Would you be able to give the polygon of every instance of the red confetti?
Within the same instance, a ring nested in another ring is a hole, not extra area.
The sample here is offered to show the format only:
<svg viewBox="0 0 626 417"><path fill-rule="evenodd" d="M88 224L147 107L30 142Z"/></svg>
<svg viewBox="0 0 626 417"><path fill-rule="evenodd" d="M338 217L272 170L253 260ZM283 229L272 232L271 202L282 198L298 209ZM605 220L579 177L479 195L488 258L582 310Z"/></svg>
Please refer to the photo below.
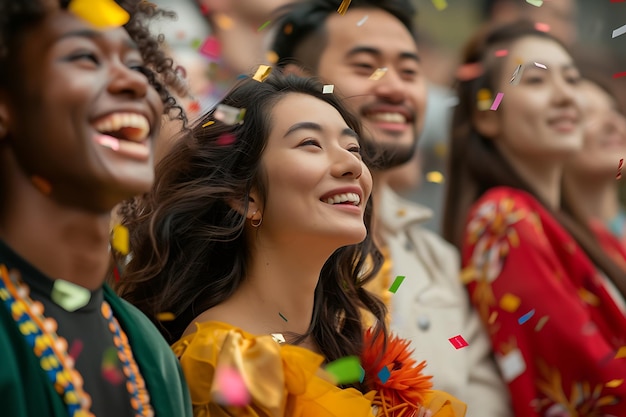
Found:
<svg viewBox="0 0 626 417"><path fill-rule="evenodd" d="M468 345L467 341L460 335L455 336L449 339L450 343L456 348L454 349L459 349L468 346Z"/></svg>
<svg viewBox="0 0 626 417"><path fill-rule="evenodd" d="M75 362L82 351L83 347L83 343L82 341L77 339L73 341L68 352L69 355Z"/></svg>
<svg viewBox="0 0 626 417"><path fill-rule="evenodd" d="M214 59L218 59L221 54L221 46L219 40L213 36L208 36L203 43L200 48L199 52L203 55L209 58Z"/></svg>
<svg viewBox="0 0 626 417"><path fill-rule="evenodd" d="M617 180L621 179L622 175L621 173L623 165L624 159L620 159L619 165L618 168L618 172L616 178Z"/></svg>
<svg viewBox="0 0 626 417"><path fill-rule="evenodd" d="M617 73L613 75L613 78L619 78L625 76L626 76L626 71L618 73Z"/></svg>
<svg viewBox="0 0 626 417"><path fill-rule="evenodd" d="M483 74L483 66L479 63L470 63L462 65L458 68L457 73L457 78L461 81L469 81L477 78Z"/></svg>
<svg viewBox="0 0 626 417"><path fill-rule="evenodd" d="M233 134L229 133L225 133L221 135L220 136L215 143L220 146L227 146L235 142L236 138L237 137Z"/></svg>

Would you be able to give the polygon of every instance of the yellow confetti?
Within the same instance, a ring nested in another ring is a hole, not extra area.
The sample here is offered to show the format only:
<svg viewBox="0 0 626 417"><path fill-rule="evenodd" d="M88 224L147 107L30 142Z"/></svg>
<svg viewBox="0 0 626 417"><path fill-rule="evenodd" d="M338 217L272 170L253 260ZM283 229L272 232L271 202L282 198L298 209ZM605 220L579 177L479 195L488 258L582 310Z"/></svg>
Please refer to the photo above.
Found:
<svg viewBox="0 0 626 417"><path fill-rule="evenodd" d="M119 224L113 227L112 236L112 240L111 244L114 250L118 252L123 255L127 255L129 252L129 231L124 225Z"/></svg>
<svg viewBox="0 0 626 417"><path fill-rule="evenodd" d="M279 58L278 54L274 51L271 51L271 50L266 53L266 60L271 64L275 64L278 62Z"/></svg>
<svg viewBox="0 0 626 417"><path fill-rule="evenodd" d="M432 2L435 8L439 11L441 11L447 8L448 6L447 1L445 0L432 0Z"/></svg>
<svg viewBox="0 0 626 417"><path fill-rule="evenodd" d="M255 74L252 78L257 81L261 82L265 81L270 74L272 70L271 66L264 65L260 65Z"/></svg>
<svg viewBox="0 0 626 417"><path fill-rule="evenodd" d="M616 388L622 385L624 381L623 379L615 379L606 383L605 386L609 388Z"/></svg>
<svg viewBox="0 0 626 417"><path fill-rule="evenodd" d="M227 15L222 13L217 13L215 16L215 21L218 27L223 30L227 30L231 29L234 25L233 19Z"/></svg>
<svg viewBox="0 0 626 417"><path fill-rule="evenodd" d="M590 305L595 306L599 305L600 302L598 297L594 294L584 288L580 288L578 292L581 299Z"/></svg>
<svg viewBox="0 0 626 417"><path fill-rule="evenodd" d="M164 322L165 321L171 321L175 320L176 316L173 313L169 312L161 312L163 313L158 313L156 316L157 320L160 321Z"/></svg>
<svg viewBox="0 0 626 417"><path fill-rule="evenodd" d="M489 89L483 88L478 91L477 96L477 107L479 111L489 110L493 101L491 92Z"/></svg>
<svg viewBox="0 0 626 417"><path fill-rule="evenodd" d="M113 0L72 0L68 6L68 10L84 20L99 28L114 27L118 27L124 25L129 21L130 17L129 13L120 6Z"/></svg>
<svg viewBox="0 0 626 417"><path fill-rule="evenodd" d="M439 184L444 182L444 178L443 174L437 171L431 171L426 174L426 178L428 182L435 183Z"/></svg>
<svg viewBox="0 0 626 417"><path fill-rule="evenodd" d="M215 121L211 121L213 120L209 121L205 123L200 127L204 128L207 127L215 123Z"/></svg>
<svg viewBox="0 0 626 417"><path fill-rule="evenodd" d="M505 293L500 300L500 307L504 310L511 313L515 312L519 307L521 303L520 298L510 293Z"/></svg>
<svg viewBox="0 0 626 417"><path fill-rule="evenodd" d="M618 351L615 356L615 359L624 358L626 358L626 346L623 346L619 348Z"/></svg>
<svg viewBox="0 0 626 417"><path fill-rule="evenodd" d="M549 316L544 316L540 318L534 329L536 332L540 331L547 322L549 320Z"/></svg>
<svg viewBox="0 0 626 417"><path fill-rule="evenodd" d="M338 13L342 15L345 15L351 2L351 0L343 0L338 9Z"/></svg>
<svg viewBox="0 0 626 417"><path fill-rule="evenodd" d="M381 67L383 68L379 68L368 78L376 81L381 79L386 73L387 72L387 68L385 67Z"/></svg>

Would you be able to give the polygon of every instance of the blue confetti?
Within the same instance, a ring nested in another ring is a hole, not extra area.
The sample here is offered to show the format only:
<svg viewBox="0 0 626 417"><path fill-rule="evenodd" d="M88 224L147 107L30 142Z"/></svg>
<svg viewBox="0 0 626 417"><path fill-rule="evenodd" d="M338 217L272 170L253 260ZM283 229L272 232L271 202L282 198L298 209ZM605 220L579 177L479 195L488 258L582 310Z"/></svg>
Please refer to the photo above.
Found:
<svg viewBox="0 0 626 417"><path fill-rule="evenodd" d="M390 376L390 372L389 370L385 365L378 374L379 379L381 380L382 384L385 384L389 378Z"/></svg>
<svg viewBox="0 0 626 417"><path fill-rule="evenodd" d="M361 384L364 380L365 376L365 371L361 366L360 368L360 374L359 381Z"/></svg>
<svg viewBox="0 0 626 417"><path fill-rule="evenodd" d="M532 310L522 316L518 319L518 324L523 324L533 317L535 313L535 309L532 309Z"/></svg>

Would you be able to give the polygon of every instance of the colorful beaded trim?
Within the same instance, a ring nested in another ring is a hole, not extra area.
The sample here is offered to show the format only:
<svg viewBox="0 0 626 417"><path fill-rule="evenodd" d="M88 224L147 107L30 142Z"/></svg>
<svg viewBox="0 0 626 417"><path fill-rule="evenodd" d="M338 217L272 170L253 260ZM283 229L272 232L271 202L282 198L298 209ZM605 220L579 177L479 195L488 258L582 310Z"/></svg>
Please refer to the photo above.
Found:
<svg viewBox="0 0 626 417"><path fill-rule="evenodd" d="M0 265L0 298L13 317L20 331L38 359L42 368L67 406L70 417L96 417L90 412L91 398L83 389L83 379L79 372L74 369L74 360L69 356L67 342L64 338L58 336L56 332L58 326L55 319L43 317L44 308L41 303L30 298L28 286L20 282L19 277L12 277L4 265ZM126 386L131 398L131 404L137 417L150 417L154 415L144 381L135 362L126 336L116 320L108 303L104 301L102 305L102 314L107 319L119 357L123 365L123 370L127 380Z"/></svg>

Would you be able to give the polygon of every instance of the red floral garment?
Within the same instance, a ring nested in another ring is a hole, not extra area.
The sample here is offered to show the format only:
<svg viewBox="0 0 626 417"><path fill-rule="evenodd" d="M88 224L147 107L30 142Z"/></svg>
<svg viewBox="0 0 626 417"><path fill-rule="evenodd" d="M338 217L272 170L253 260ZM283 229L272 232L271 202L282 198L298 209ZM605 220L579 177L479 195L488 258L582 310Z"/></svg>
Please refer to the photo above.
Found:
<svg viewBox="0 0 626 417"><path fill-rule="evenodd" d="M595 268L573 239L541 205L538 201L523 191L499 186L487 192L472 208L466 228L462 251L463 275L473 302L488 329L499 366L511 392L515 414L519 417L589 417L626 416L626 319L608 294Z"/></svg>

